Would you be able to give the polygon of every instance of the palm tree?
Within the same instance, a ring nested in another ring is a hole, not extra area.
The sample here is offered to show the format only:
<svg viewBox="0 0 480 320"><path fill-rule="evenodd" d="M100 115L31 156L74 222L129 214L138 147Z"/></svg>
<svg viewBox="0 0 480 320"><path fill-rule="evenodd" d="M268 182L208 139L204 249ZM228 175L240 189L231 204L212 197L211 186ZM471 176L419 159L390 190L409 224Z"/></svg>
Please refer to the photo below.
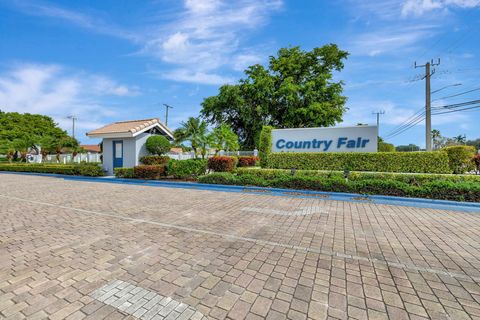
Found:
<svg viewBox="0 0 480 320"><path fill-rule="evenodd" d="M2 140L4 141L0 141L0 154L4 154L9 162L11 162L13 157L15 153L15 148L12 142L7 140Z"/></svg>
<svg viewBox="0 0 480 320"><path fill-rule="evenodd" d="M207 144L207 124L199 118L190 117L186 122L182 122L180 128L174 131L175 143L181 143L185 141L189 141L194 152L196 157L198 149L201 148L202 158L205 156Z"/></svg>
<svg viewBox="0 0 480 320"><path fill-rule="evenodd" d="M434 146L434 149L439 149L441 146L442 142L442 138L441 134L439 130L433 129L431 133L432 133L432 138Z"/></svg>
<svg viewBox="0 0 480 320"><path fill-rule="evenodd" d="M21 157L21 161L26 162L26 157L29 150L34 145L32 140L26 137L22 138L16 139L12 142L15 151L19 152Z"/></svg>
<svg viewBox="0 0 480 320"><path fill-rule="evenodd" d="M459 135L453 138L453 140L459 144L465 144L466 140L466 136L464 135Z"/></svg>

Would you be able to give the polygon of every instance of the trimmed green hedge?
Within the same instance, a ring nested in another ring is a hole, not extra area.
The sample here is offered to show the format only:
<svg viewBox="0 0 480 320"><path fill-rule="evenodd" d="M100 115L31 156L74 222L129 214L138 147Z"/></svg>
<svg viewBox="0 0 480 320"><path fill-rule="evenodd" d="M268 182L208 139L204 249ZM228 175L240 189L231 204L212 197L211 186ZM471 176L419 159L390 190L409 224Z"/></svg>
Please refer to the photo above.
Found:
<svg viewBox="0 0 480 320"><path fill-rule="evenodd" d="M471 171L475 169L475 164L474 166L473 158L477 150L472 146L466 146L463 145L459 146L453 146L442 148L441 151L448 153L449 163L450 169L455 173L463 173Z"/></svg>
<svg viewBox="0 0 480 320"><path fill-rule="evenodd" d="M117 178L134 178L134 169L132 168L114 168L114 173Z"/></svg>
<svg viewBox="0 0 480 320"><path fill-rule="evenodd" d="M94 176L103 176L104 174L103 169L99 166L95 164L69 164L65 165L61 164L39 164L23 163L5 164L1 163L0 166L0 171L22 172L43 173L49 173L71 175Z"/></svg>
<svg viewBox="0 0 480 320"><path fill-rule="evenodd" d="M287 175L282 175L272 179L267 179L258 175L244 173L240 175L236 175L228 173L214 173L209 175L201 176L198 182L214 184L241 185L313 190L318 191L384 195L438 199L460 201L480 202L480 183L474 182L430 181L426 182L421 185L417 185L395 180L385 179L346 180L338 176L327 177L317 176Z"/></svg>
<svg viewBox="0 0 480 320"><path fill-rule="evenodd" d="M420 185L429 182L439 181L460 182L475 182L480 184L480 175L467 175L445 174L400 173L376 172L361 172L353 171L348 174L348 179L352 181L359 181L376 179L387 180L394 180L413 185ZM292 176L291 170L283 169L270 169L248 168L237 168L237 176L251 175L269 180L278 178L284 176ZM295 170L295 176L305 176L327 178L344 178L344 171L301 170Z"/></svg>
<svg viewBox="0 0 480 320"><path fill-rule="evenodd" d="M259 143L259 151L260 165L263 167L267 167L268 163L268 156L270 155L272 147L272 133L273 127L269 126L263 126L262 130L260 134Z"/></svg>
<svg viewBox="0 0 480 320"><path fill-rule="evenodd" d="M268 155L267 168L288 169L293 168L311 170L343 170L360 171L383 172L431 173L451 173L448 156L445 152L379 152L375 153L271 153Z"/></svg>
<svg viewBox="0 0 480 320"><path fill-rule="evenodd" d="M191 159L189 160L169 160L167 167L167 176L172 176L175 178L181 179L192 178L205 174L207 169L207 159Z"/></svg>

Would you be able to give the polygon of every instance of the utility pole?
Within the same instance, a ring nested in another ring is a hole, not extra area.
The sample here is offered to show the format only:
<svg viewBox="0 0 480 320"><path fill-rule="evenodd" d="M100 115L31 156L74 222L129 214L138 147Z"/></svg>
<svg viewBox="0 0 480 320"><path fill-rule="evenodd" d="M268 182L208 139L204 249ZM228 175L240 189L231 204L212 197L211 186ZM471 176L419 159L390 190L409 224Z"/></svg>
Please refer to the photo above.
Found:
<svg viewBox="0 0 480 320"><path fill-rule="evenodd" d="M380 126L379 128L380 122L380 115L386 114L385 113L385 111L383 110L380 111L372 112L372 114L376 114L376 118L377 132L378 137L380 132Z"/></svg>
<svg viewBox="0 0 480 320"><path fill-rule="evenodd" d="M74 115L67 116L68 119L72 119L72 136L75 140L75 122L77 119L78 118Z"/></svg>
<svg viewBox="0 0 480 320"><path fill-rule="evenodd" d="M432 151L432 143L431 120L431 94L430 81L431 77L435 72L435 68L431 72L431 67L439 66L440 62L439 58L435 64L432 59L431 62L428 62L424 65L417 65L415 61L415 68L425 68L425 75L423 79L425 79L425 102L426 132L426 151Z"/></svg>
<svg viewBox="0 0 480 320"><path fill-rule="evenodd" d="M165 126L168 126L168 109L173 109L173 107L167 104L162 104L164 105L166 109L165 122Z"/></svg>

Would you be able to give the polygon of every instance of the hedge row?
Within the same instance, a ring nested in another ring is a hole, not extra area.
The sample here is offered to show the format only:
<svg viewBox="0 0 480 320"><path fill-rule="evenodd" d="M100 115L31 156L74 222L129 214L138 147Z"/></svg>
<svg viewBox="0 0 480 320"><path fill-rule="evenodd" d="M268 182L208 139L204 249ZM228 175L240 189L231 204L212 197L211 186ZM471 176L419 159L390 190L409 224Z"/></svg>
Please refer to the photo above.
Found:
<svg viewBox="0 0 480 320"><path fill-rule="evenodd" d="M21 172L45 173L49 173L70 175L93 176L104 176L104 171L100 166L96 164L69 164L65 165L61 164L43 164L21 163L3 164L3 162L0 166L0 171Z"/></svg>
<svg viewBox="0 0 480 320"><path fill-rule="evenodd" d="M159 179L169 177L180 179L192 179L206 173L207 167L207 160L200 159L180 160L174 160L170 159L167 164L157 165L141 165L134 168L114 168L115 177L122 178L154 179Z"/></svg>
<svg viewBox="0 0 480 320"><path fill-rule="evenodd" d="M480 175L465 175L443 174L394 173L380 172L363 172L351 171L348 175L348 180L355 181L360 181L376 179L389 180L393 180L398 181L412 185L421 185L425 183L437 181L447 181L455 183L460 182L465 182L480 183ZM252 175L269 180L287 176L292 176L292 171L284 169L268 169L246 168L237 168L237 175ZM309 170L295 170L294 175L299 176L326 178L345 178L343 171L331 171Z"/></svg>
<svg viewBox="0 0 480 320"><path fill-rule="evenodd" d="M311 170L347 170L356 171L389 172L424 173L453 173L449 166L449 159L447 153L443 152L407 152L403 153L397 152L378 152L376 153L270 153L266 160L266 165L262 159L262 165L268 168L287 169L293 168Z"/></svg>
<svg viewBox="0 0 480 320"><path fill-rule="evenodd" d="M229 173L214 173L209 175L201 176L198 181L202 183L270 187L313 190L318 191L384 195L407 197L413 197L461 201L480 202L480 184L476 182L431 181L423 183L422 185L414 185L399 181L387 179L349 180L338 177L330 177L291 175L285 175L269 180L257 175L249 174L236 175Z"/></svg>

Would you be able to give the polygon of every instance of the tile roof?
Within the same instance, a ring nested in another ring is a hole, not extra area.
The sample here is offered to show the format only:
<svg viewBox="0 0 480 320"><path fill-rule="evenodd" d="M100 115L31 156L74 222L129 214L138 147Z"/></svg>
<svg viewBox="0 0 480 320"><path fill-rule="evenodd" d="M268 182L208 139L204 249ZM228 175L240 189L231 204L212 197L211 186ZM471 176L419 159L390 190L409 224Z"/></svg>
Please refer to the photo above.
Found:
<svg viewBox="0 0 480 320"><path fill-rule="evenodd" d="M155 118L150 119L137 120L117 122L105 126L98 129L93 130L87 133L87 135L96 135L116 133L131 133L133 134L139 131L156 123L160 123L159 119Z"/></svg>
<svg viewBox="0 0 480 320"><path fill-rule="evenodd" d="M95 144L96 145L80 145L80 147L81 147L87 151L88 152L95 152L100 153L101 151L101 149L99 145Z"/></svg>

